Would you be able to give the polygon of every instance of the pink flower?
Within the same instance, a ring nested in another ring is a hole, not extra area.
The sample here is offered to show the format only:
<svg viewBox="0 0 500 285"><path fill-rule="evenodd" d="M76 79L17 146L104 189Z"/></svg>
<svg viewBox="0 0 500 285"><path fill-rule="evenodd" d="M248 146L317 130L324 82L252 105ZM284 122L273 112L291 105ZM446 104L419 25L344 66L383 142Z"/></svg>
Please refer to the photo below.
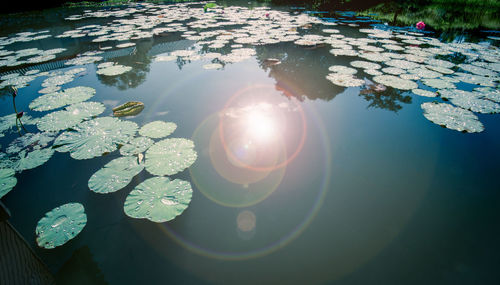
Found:
<svg viewBox="0 0 500 285"><path fill-rule="evenodd" d="M419 21L416 25L416 28L420 30L426 29L425 28L425 23L423 21Z"/></svg>
<svg viewBox="0 0 500 285"><path fill-rule="evenodd" d="M267 13L265 15L268 19L270 15L271 14Z"/></svg>

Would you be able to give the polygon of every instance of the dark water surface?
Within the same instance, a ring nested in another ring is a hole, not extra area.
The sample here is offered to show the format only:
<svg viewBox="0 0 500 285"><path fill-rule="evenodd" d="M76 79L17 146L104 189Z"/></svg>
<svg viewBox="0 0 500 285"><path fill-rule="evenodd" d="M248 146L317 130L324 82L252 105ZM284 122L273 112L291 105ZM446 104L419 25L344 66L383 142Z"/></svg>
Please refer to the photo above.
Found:
<svg viewBox="0 0 500 285"><path fill-rule="evenodd" d="M339 87L325 79L330 65L348 65L353 57L333 56L328 45L310 50L290 42L251 46L257 54L241 62L225 64L222 69L207 70L202 67L212 60L155 61L154 57L179 49L192 49L202 53L208 50L174 33L136 41L136 47L106 51L107 60L134 67L131 72L111 77L95 74L97 63L84 65L86 73L62 87L91 86L97 91L91 101L103 102L107 108L101 116L112 116L112 107L130 101L142 101L146 107L138 116L125 118L141 126L155 120L174 122L178 127L171 137L191 138L199 157L189 169L173 176L189 181L193 188L193 198L185 212L170 222L160 223L128 217L123 210L124 201L131 190L151 175L143 170L125 189L105 195L91 192L87 185L89 178L107 162L120 156L118 151L90 160L74 160L66 153L58 152L43 166L16 174L17 186L1 200L12 212L11 222L63 284L498 284L500 224L500 190L498 181L500 154L500 123L498 114L477 114L485 129L479 133L463 133L433 124L422 115L421 103L440 99L416 96L413 92L389 88L381 94L362 92L364 87ZM39 248L35 240L35 227L45 213L69 201L84 204L88 222L82 232L66 244L51 250ZM41 49L67 47L47 68L73 68L58 64L78 54L100 48L88 38L52 38L34 42L12 44L9 50L37 47ZM29 103L38 96L44 77L39 77L20 90L16 100L17 110L29 111ZM44 27L52 36L82 26L111 21L107 18L66 21L61 18L59 23ZM356 26L333 26L343 35L355 38L367 37ZM12 113L12 97L6 94L0 98L2 116ZM14 132L1 138L2 149L18 135ZM25 72L30 66L2 67L5 75L20 68ZM265 58L280 58L281 64L266 67ZM249 145L241 129L247 127L253 139ZM215 52L227 53L232 49L229 44ZM361 70L356 74L360 79L372 77ZM321 28L314 26L307 33L321 33ZM268 114L262 117L252 115L254 111ZM37 117L46 114L32 111L30 115ZM371 23L361 22L361 28L369 28ZM220 134L228 139L221 143ZM33 25L32 32L41 29ZM35 133L36 126L28 126Z"/></svg>

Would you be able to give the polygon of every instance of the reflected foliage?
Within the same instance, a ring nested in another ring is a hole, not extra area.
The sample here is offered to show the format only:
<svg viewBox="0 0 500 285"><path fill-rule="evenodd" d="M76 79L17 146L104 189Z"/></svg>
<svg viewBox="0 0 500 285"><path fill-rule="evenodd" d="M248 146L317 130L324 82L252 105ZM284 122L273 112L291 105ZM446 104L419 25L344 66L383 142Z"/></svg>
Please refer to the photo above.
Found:
<svg viewBox="0 0 500 285"><path fill-rule="evenodd" d="M407 95L401 91L393 88L386 88L383 90L378 89L377 87L378 86L368 82L360 92L359 95L367 101L369 102L368 108L376 108L383 109L395 112L398 112L402 107L401 103L406 104L411 104L412 100L411 96Z"/></svg>

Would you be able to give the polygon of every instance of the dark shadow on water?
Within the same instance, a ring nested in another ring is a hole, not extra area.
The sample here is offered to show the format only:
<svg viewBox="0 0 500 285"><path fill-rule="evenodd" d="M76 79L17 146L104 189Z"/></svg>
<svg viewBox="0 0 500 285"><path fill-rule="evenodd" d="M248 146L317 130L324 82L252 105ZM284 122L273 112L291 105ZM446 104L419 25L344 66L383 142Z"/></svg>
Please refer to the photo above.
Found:
<svg viewBox="0 0 500 285"><path fill-rule="evenodd" d="M103 274L97 264L93 259L93 257L88 246L84 246L74 251L70 259L64 263L60 270L56 274L56 284L61 285L67 284L76 285L82 284L107 285L108 283L105 279Z"/></svg>

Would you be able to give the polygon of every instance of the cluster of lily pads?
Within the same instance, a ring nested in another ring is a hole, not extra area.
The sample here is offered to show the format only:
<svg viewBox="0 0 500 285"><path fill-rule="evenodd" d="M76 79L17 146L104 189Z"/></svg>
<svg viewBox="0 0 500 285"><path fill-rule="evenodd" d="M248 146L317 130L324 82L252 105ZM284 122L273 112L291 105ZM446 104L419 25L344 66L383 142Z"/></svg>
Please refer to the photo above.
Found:
<svg viewBox="0 0 500 285"><path fill-rule="evenodd" d="M0 198L8 193L17 183L14 173L40 166L49 160L54 152L69 152L71 157L78 160L95 158L118 150L122 156L111 161L90 177L88 184L90 190L101 194L115 192L127 186L136 175L145 170L155 176L140 183L128 196L124 205L124 210L127 215L134 218L144 218L156 222L165 222L171 220L184 211L191 200L192 192L190 183L179 179L171 180L168 176L179 173L194 163L197 157L193 141L181 138L165 138L175 131L177 127L175 123L159 121L150 122L140 128L135 122L112 117L97 117L106 109L102 103L86 101L95 95L95 91L92 87L78 86L39 96L30 103L30 108L36 112L53 111L38 119L25 115L25 124L35 124L41 132L27 133L13 140L1 155L0 174ZM86 224L86 217L83 206L78 203L70 203L58 207L49 212L39 221L36 231L38 245L45 248L53 248L64 243L78 234ZM15 114L0 118L0 126L2 133L13 129Z"/></svg>
<svg viewBox="0 0 500 285"><path fill-rule="evenodd" d="M85 38L99 45L99 50L86 52L66 61L67 71L41 72L35 69L1 75L0 88L11 86L23 88L39 77L46 77L42 84L41 95L30 103L29 108L35 112L50 112L36 119L25 113L22 117L23 125L35 125L41 132L27 133L13 141L0 156L0 199L16 185L15 173L40 166L50 159L54 152L68 152L73 159L90 159L119 150L121 156L112 160L90 177L87 185L91 191L102 194L115 192L127 186L143 170L154 176L143 181L130 192L124 204L124 211L129 217L149 219L154 222L170 221L185 210L191 200L192 190L189 182L167 177L183 171L198 158L192 141L180 138L166 138L177 128L174 123L155 121L139 127L136 123L118 118L136 114L145 107L139 102L130 102L113 110L114 117L97 117L105 111L103 103L86 101L95 95L94 88L83 86L62 88L88 70L84 65L97 64L97 74L104 76L115 76L131 71L130 67L111 62L103 62L102 54L105 50L132 47L137 40L176 34L196 43L187 49L173 51L156 57L155 61L194 60L209 60L213 62L202 66L206 69L222 69L224 64L240 62L256 55L255 46L291 42L298 48L328 47L332 56L353 57L350 66L332 65L326 79L341 87L365 87L370 79L379 84L372 92L382 92L388 87L422 96L441 99L445 102L425 102L421 106L427 119L435 123L457 131L478 132L485 130L475 113L500 113L500 92L498 88L500 64L500 50L488 44L458 43L445 43L420 33L372 28L358 29L367 37L357 38L346 36L333 27L347 23L330 20L325 21L308 14L274 10L267 7L254 8L210 6L209 11L199 4L185 4L165 5L145 4L141 7L133 7L117 10L86 11L82 14L70 16L66 20L76 22L89 18L110 18L107 24L85 25L58 35L52 35L47 31L19 33L11 37L0 37L0 67L11 67L36 64L53 60L67 49L61 48L46 50L32 48L15 51L5 48L12 44L49 38ZM52 248L64 243L78 234L87 222L83 204L69 203L56 208L41 219L37 227L37 242L41 247ZM0 136L18 129L19 113L0 117ZM463 61L457 64L446 58L455 54L463 55ZM231 47L230 53L223 53L223 47ZM459 83L469 83L466 91ZM284 59L274 59L275 65Z"/></svg>

